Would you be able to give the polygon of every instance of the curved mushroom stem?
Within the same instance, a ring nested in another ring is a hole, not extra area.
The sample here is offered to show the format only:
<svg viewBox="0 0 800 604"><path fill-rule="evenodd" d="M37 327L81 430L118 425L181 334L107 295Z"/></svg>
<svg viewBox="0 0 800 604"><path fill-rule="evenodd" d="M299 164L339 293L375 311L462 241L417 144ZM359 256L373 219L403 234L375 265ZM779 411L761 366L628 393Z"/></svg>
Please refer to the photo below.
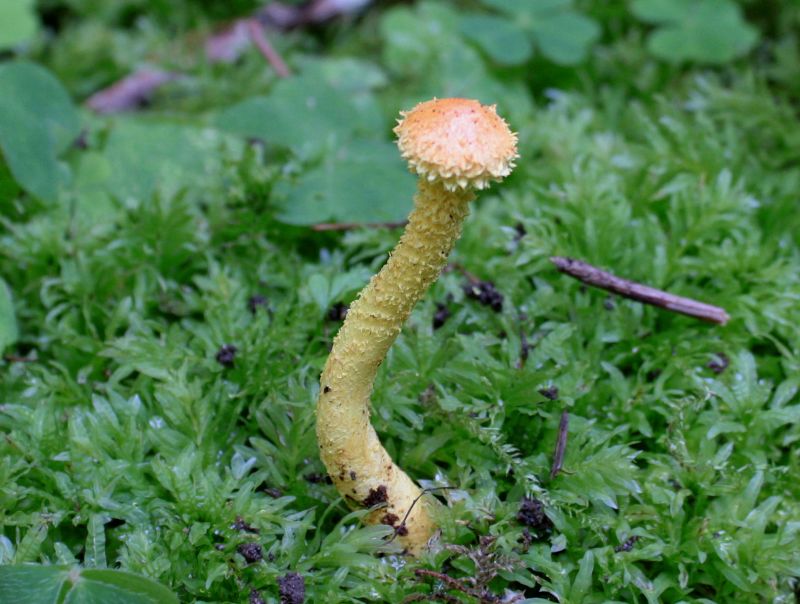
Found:
<svg viewBox="0 0 800 604"><path fill-rule="evenodd" d="M321 377L321 390L317 408L317 433L321 457L337 488L351 506L371 506L386 503L367 517L369 522L387 524L396 527L399 540L413 555L423 549L435 528L424 496L414 505L422 491L392 460L381 444L370 422L370 396L378 369L415 305L439 275L461 231L461 226L469 211L469 203L474 197L472 190L449 191L439 182L420 180L413 210L405 231L386 264L364 289L348 311L345 322L334 340L333 347ZM404 526L399 525L411 509Z"/></svg>

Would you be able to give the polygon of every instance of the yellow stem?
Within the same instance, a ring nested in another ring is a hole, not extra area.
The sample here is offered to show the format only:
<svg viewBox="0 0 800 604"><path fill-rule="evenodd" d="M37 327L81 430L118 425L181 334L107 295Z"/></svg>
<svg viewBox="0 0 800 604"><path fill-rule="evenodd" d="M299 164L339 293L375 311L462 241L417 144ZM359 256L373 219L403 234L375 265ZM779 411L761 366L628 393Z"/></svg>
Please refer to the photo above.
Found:
<svg viewBox="0 0 800 604"><path fill-rule="evenodd" d="M368 520L398 527L411 508L406 524L398 532L399 541L412 553L418 553L425 545L435 528L424 497L411 507L421 493L420 489L392 460L381 444L370 422L370 396L378 369L413 308L429 287L438 277L461 231L461 226L469 210L468 206L474 195L471 190L447 191L441 183L421 180L406 230L381 271L373 277L350 308L345 321L334 341L332 350L321 377L321 389L317 410L317 433L321 457L338 490L352 506L372 506L383 502L387 505L371 514Z"/></svg>

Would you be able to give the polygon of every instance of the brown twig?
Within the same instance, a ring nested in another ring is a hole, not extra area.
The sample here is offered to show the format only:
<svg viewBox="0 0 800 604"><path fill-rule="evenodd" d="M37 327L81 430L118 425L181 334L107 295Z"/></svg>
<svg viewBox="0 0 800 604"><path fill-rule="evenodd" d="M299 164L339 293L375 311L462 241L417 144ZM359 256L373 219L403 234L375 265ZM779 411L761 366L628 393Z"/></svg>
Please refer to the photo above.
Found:
<svg viewBox="0 0 800 604"><path fill-rule="evenodd" d="M206 39L204 44L206 57L211 62L222 62L230 64L234 63L245 51L251 44L251 39L247 23L248 19L238 19L220 30L213 33Z"/></svg>
<svg viewBox="0 0 800 604"><path fill-rule="evenodd" d="M103 114L111 114L134 109L147 102L160 87L181 77L179 73L149 67L140 69L119 80L110 86L94 93L86 102L87 106L96 113Z"/></svg>
<svg viewBox="0 0 800 604"><path fill-rule="evenodd" d="M585 262L569 258L555 256L550 258L551 262L562 272L576 278L589 285L613 292L627 298L706 321L722 325L726 324L730 317L724 309L688 298L679 296L654 288L618 277Z"/></svg>
<svg viewBox="0 0 800 604"><path fill-rule="evenodd" d="M550 479L553 479L562 470L567 445L569 418L568 412L564 410L561 416L556 444L554 451L553 460L550 473Z"/></svg>
<svg viewBox="0 0 800 604"><path fill-rule="evenodd" d="M12 354L7 354L3 357L7 362L16 363L32 363L37 361L39 359L35 356L25 357Z"/></svg>
<svg viewBox="0 0 800 604"><path fill-rule="evenodd" d="M258 16L261 20L281 29L288 29L322 23L339 16L356 14L374 0L311 0L300 5L288 4L281 2L271 2L258 11Z"/></svg>
<svg viewBox="0 0 800 604"><path fill-rule="evenodd" d="M262 25L257 19L247 19L248 32L253 42L264 57L272 67L278 76L285 78L291 75L290 70L278 52L276 51L267 38Z"/></svg>
<svg viewBox="0 0 800 604"><path fill-rule="evenodd" d="M321 223L312 225L311 229L316 232L335 231L344 231L362 229L394 229L406 227L407 221L400 222L365 223Z"/></svg>

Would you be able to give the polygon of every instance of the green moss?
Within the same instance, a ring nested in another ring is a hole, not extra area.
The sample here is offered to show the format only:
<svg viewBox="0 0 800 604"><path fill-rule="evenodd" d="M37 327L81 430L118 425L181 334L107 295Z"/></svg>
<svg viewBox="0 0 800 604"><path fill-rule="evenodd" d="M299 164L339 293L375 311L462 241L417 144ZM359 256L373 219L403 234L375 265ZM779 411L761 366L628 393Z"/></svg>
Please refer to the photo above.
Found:
<svg viewBox="0 0 800 604"><path fill-rule="evenodd" d="M631 24L618 41L604 43L588 64L559 74L550 84L572 82L571 91L542 91L537 78L485 62L469 72L481 94L500 91L520 137L522 158L514 175L476 204L453 259L463 270L493 283L503 299L500 312L466 295L462 271L447 271L412 316L379 374L373 401L375 426L396 462L449 505L441 518L444 545L415 561L374 555L387 546L387 527L364 527L323 479L313 430L319 373L338 325L327 309L351 301L397 240L397 231L372 229L333 235L281 224L274 186L318 168L341 140L315 141L315 154L203 137L208 107L223 108L222 92L257 63L252 56L229 74L199 68L204 84L194 97L159 95L146 121L180 122L214 149L204 179L184 170L147 198L109 197L97 184L115 120L85 119L92 160L73 148L62 161L80 177L56 206L17 196L0 202L0 273L12 292L18 335L0 365L0 562L105 563L160 580L187 602L247 602L253 589L278 602L278 579L292 571L303 575L308 602L390 601L449 594L470 602L513 591L535 602L736 602L791 601L800 571L800 465L795 451L800 437L800 218L797 213L799 128L788 94L745 64L705 73L653 64ZM721 328L590 290L556 271L547 259L555 254L577 257L627 277L725 307L733 319ZM409 90L428 90L428 76L404 64L396 30L377 66L392 77L369 87L335 61L326 66L373 107L384 107L385 138ZM323 42L375 59L381 10ZM549 477L562 411L570 415L563 469ZM518 513L525 496L541 500L549 521L536 522ZM260 543L264 559L248 563L239 546ZM296 48L311 51L324 40L300 32ZM439 330L431 327L439 302L451 313ZM471 58L476 51L460 38L449 48ZM458 592L428 571L446 573L467 591ZM214 358L225 344L237 348L230 363ZM616 74L608 86L593 76ZM432 57L431 72L445 67Z"/></svg>

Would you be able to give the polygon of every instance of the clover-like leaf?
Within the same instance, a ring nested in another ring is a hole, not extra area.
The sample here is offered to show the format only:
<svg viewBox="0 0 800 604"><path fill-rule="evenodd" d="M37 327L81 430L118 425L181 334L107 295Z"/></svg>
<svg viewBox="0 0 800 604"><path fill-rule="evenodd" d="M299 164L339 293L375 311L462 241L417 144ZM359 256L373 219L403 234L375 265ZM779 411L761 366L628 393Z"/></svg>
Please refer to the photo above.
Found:
<svg viewBox="0 0 800 604"><path fill-rule="evenodd" d="M48 71L34 64L23 62L14 62L0 66L0 150L12 174L21 187L34 196L47 200L54 200L64 176L60 173L57 157L76 137L80 128L78 115L67 93L61 85Z"/></svg>
<svg viewBox="0 0 800 604"><path fill-rule="evenodd" d="M296 181L283 180L276 185L275 195L282 208L278 215L279 220L292 224L311 224L328 221L352 221L354 216L364 222L401 221L408 213L414 186L414 179L404 166L395 146L387 142L364 140L355 140L327 155L320 165L299 175Z"/></svg>
<svg viewBox="0 0 800 604"><path fill-rule="evenodd" d="M632 5L632 11L639 19L659 26L647 39L648 49L657 57L673 63L692 61L708 63L724 63L747 53L758 40L758 31L745 21L738 5L729 0L635 0Z"/></svg>
<svg viewBox="0 0 800 604"><path fill-rule="evenodd" d="M548 15L532 26L536 39L543 54L554 62L565 65L573 65L581 62L586 56L590 47L598 38L600 34L599 26L591 19L580 13L571 11L554 12Z"/></svg>
<svg viewBox="0 0 800 604"><path fill-rule="evenodd" d="M35 35L39 28L39 24L35 9L35 0L7 0L0 3L0 49L9 48L27 42Z"/></svg>
<svg viewBox="0 0 800 604"><path fill-rule="evenodd" d="M117 123L111 132L101 157L97 158L93 186L121 199L132 198L145 200L158 191L170 196L185 188L212 183L219 173L220 160L218 150L224 139L218 131L197 128L192 126L165 122L161 123L123 120Z"/></svg>
<svg viewBox="0 0 800 604"><path fill-rule="evenodd" d="M380 125L376 120L375 111L365 109L363 96L357 105L351 90L341 90L320 79L313 74L304 75L277 83L270 95L250 98L222 111L218 117L217 124L224 130L237 134L262 139L266 144L291 148L301 155L311 155L332 138L342 140L357 132L380 131Z"/></svg>
<svg viewBox="0 0 800 604"><path fill-rule="evenodd" d="M504 17L494 15L476 14L468 14L461 19L460 28L462 33L477 44L496 62L503 65L515 65L523 63L529 59L533 49L529 36L512 21Z"/></svg>
<svg viewBox="0 0 800 604"><path fill-rule="evenodd" d="M505 2L501 0L483 0L483 4L504 13L516 27L510 27L504 23L502 32L485 31L480 37L471 35L495 58L482 41L507 35L510 30L525 32L535 43L543 55L548 59L561 65L574 65L585 59L589 50L599 37L600 29L595 21L573 8L571 0L518 0L514 2ZM493 26L487 22L488 28ZM495 46L501 42L494 42Z"/></svg>

